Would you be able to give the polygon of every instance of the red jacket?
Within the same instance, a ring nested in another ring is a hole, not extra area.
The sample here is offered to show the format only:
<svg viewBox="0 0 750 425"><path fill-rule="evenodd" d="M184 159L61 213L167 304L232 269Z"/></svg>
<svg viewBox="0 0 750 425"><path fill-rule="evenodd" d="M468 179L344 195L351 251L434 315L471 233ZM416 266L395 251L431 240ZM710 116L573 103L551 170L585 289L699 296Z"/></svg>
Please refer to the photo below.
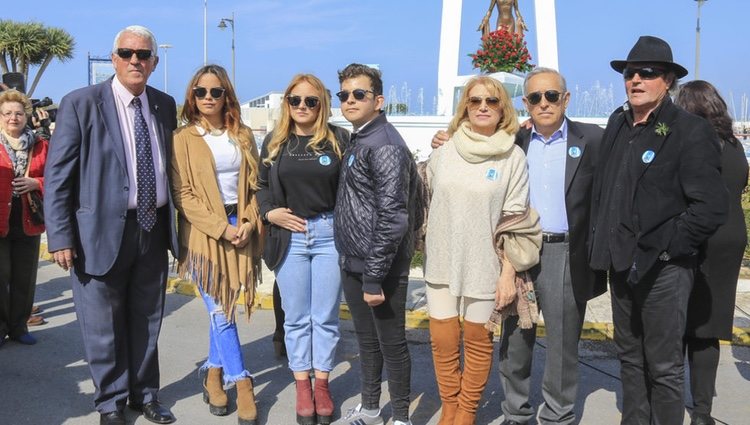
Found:
<svg viewBox="0 0 750 425"><path fill-rule="evenodd" d="M6 237L9 231L9 220L12 198L12 181L14 177L13 165L5 147L0 145L0 237ZM48 146L48 140L38 137L34 146L29 171L29 177L37 179L40 183L42 194L44 193L44 177L43 177L47 154ZM28 196L24 194L21 198L22 204L23 229L25 234L29 236L39 235L45 231L44 225L38 225L33 223L30 216L30 210L28 200Z"/></svg>

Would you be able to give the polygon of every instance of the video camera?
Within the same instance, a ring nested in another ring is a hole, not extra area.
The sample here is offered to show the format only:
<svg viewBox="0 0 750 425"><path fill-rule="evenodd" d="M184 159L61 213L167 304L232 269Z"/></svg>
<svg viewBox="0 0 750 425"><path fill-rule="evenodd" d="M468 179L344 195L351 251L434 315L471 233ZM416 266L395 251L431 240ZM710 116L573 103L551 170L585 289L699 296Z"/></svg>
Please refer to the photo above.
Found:
<svg viewBox="0 0 750 425"><path fill-rule="evenodd" d="M17 90L25 94L25 80L22 73L14 72L4 73L2 77L2 81L5 87ZM45 108L53 104L53 102L49 97L45 97L42 99L30 99L32 106L32 115L38 120L40 119L36 109ZM55 122L57 109L53 108L54 109L45 109L49 116L49 119L40 120L40 127L49 127L51 122ZM4 90L4 86L0 86L0 92Z"/></svg>

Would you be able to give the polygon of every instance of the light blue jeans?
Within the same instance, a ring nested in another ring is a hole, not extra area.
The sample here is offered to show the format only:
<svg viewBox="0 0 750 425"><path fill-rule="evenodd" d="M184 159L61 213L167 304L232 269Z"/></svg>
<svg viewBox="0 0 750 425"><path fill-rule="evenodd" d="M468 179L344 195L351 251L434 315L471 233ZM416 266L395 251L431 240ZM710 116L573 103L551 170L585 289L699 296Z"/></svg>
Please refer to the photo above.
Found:
<svg viewBox="0 0 750 425"><path fill-rule="evenodd" d="M333 369L336 346L339 339L339 309L341 286L341 280L338 256L333 237L333 212L320 214L307 220L307 231L292 233L289 247L285 258L275 272L285 314L285 339L290 369L294 372L308 371L312 369L328 373Z"/></svg>
<svg viewBox="0 0 750 425"><path fill-rule="evenodd" d="M208 311L210 324L209 333L209 351L208 358L200 370L211 368L223 368L223 377L225 385L247 378L251 377L250 373L245 369L236 324L228 321L221 306L217 304L213 298L205 293L200 285L198 285L199 290ZM232 225L236 224L236 215L229 218Z"/></svg>

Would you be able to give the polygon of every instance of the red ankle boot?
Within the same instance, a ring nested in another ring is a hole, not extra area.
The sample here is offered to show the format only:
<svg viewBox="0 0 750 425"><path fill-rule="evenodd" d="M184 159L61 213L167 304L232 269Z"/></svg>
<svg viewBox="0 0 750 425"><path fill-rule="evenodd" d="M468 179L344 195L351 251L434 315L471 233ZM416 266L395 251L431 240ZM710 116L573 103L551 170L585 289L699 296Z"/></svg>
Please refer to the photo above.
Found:
<svg viewBox="0 0 750 425"><path fill-rule="evenodd" d="M316 425L315 410L312 394L312 387L310 379L296 380L296 409L297 423L301 425Z"/></svg>
<svg viewBox="0 0 750 425"><path fill-rule="evenodd" d="M315 378L314 399L315 411L319 425L331 425L334 407L329 390L329 382L327 378Z"/></svg>

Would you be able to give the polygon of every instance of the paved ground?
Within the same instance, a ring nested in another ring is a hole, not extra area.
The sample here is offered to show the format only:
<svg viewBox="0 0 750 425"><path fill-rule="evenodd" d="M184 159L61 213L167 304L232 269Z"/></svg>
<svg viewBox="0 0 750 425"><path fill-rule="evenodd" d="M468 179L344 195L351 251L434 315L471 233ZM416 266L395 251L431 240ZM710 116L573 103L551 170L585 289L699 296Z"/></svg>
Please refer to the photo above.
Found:
<svg viewBox="0 0 750 425"><path fill-rule="evenodd" d="M30 347L8 342L0 350L0 425L40 424L97 424L99 416L92 411L92 386L82 354L80 330L75 319L68 280L57 267L41 261L36 299L49 323L33 330L40 343ZM179 424L236 424L236 415L220 418L211 416L201 399L198 369L205 359L207 343L207 320L203 305L195 298L175 293L168 296L160 344L162 379L161 399L177 416ZM285 364L273 357L271 338L273 327L272 312L258 309L249 322L240 317L240 335L247 366L254 375L262 424L283 425L294 424L294 385ZM582 424L616 424L619 420L620 385L617 377L620 370L609 341L583 341L580 347L581 357L578 413ZM746 398L750 388L750 347L723 345L714 410L714 414L720 424L746 424L750 413ZM412 374L412 419L415 425L437 423L439 403L433 371L427 330L416 328L408 332L413 363ZM359 402L358 355L350 321L341 322L342 337L337 356L338 364L332 374L331 389L340 413ZM479 411L477 424L499 424L502 420L499 404L503 398L496 363ZM540 382L545 340L541 338L535 353L532 402L537 406L540 401ZM150 423L128 410L128 422L141 425ZM383 401L385 417L391 417L385 384Z"/></svg>

